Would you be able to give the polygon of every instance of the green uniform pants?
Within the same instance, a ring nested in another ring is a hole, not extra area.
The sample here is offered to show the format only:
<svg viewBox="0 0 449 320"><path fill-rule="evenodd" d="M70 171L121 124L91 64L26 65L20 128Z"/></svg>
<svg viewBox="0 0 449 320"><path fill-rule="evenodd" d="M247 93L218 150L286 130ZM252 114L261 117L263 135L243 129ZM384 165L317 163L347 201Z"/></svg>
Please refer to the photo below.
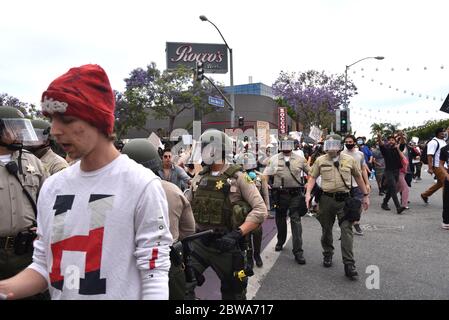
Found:
<svg viewBox="0 0 449 320"><path fill-rule="evenodd" d="M228 252L221 252L212 245L205 245L200 238L192 242L193 251L192 256L192 266L196 271L197 273L202 274L210 265L221 281L221 288L222 300L246 300L246 290L248 278L244 278L242 282L233 275L235 271L243 269L246 263L245 253L236 247L236 248Z"/></svg>
<svg viewBox="0 0 449 320"><path fill-rule="evenodd" d="M13 249L0 249L0 280L7 279L14 276L19 273L23 270L27 268L32 262L33 251L22 255L15 255ZM31 297L26 298L23 300L50 300L48 289L47 291L38 294Z"/></svg>
<svg viewBox="0 0 449 320"><path fill-rule="evenodd" d="M185 274L184 269L181 265L176 267L172 262L169 272L169 300L185 300L186 291Z"/></svg>
<svg viewBox="0 0 449 320"><path fill-rule="evenodd" d="M32 252L27 253L23 255L15 255L13 249L0 249L0 280L6 279L14 276L19 273L27 267L32 263Z"/></svg>
<svg viewBox="0 0 449 320"><path fill-rule="evenodd" d="M323 194L320 199L319 204L319 211L316 217L320 223L322 228L322 233L321 242L323 249L323 256L332 256L334 251L332 231L336 216L340 221L344 216L343 210L345 202L343 201L338 202L333 198ZM345 264L355 264L353 253L353 238L352 223L344 219L340 226L341 232L341 247L343 262Z"/></svg>

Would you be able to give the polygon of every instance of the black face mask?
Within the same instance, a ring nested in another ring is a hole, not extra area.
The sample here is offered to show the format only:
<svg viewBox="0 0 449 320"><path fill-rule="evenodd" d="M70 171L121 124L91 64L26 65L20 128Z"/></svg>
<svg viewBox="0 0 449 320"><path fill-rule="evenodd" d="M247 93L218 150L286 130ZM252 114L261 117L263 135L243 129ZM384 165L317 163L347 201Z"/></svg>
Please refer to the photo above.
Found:
<svg viewBox="0 0 449 320"><path fill-rule="evenodd" d="M349 150L353 149L355 146L355 144L345 144L346 148Z"/></svg>

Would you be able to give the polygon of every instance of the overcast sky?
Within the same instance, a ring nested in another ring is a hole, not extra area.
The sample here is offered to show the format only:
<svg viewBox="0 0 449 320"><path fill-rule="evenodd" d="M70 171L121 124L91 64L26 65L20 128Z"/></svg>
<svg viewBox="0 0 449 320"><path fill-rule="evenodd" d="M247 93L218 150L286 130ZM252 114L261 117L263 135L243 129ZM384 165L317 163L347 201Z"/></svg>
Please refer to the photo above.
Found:
<svg viewBox="0 0 449 320"><path fill-rule="evenodd" d="M449 54L447 17L449 2L443 0L409 1L402 0L352 1L325 0L303 1L229 0L225 1L207 0L190 1L84 0L73 1L29 0L2 1L0 25L0 90L27 102L38 103L41 95L51 81L72 67L88 63L100 64L108 74L114 89L123 90L125 78L133 68L144 67L153 60L160 69L165 69L165 42L221 43L221 37L212 25L199 19L199 15L204 14L218 26L234 53L234 84L245 84L252 75L252 81L272 85L281 71L300 72L313 69L330 73L344 73L345 66L365 57L384 55L384 60L367 59L349 68L349 75L359 89L359 95L351 100L351 120L358 133L368 134L371 122L399 122L404 126L421 123L427 119L448 118L449 115L438 111L449 90ZM212 76L229 85L229 74Z"/></svg>

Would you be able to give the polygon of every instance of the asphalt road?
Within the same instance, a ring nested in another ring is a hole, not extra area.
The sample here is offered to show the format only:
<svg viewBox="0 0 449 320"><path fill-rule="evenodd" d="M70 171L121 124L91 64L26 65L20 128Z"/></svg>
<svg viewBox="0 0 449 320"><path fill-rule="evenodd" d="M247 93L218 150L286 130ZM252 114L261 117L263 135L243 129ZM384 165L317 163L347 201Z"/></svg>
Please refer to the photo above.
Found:
<svg viewBox="0 0 449 320"><path fill-rule="evenodd" d="M336 223L334 227L334 265L330 268L323 268L322 263L322 251L320 242L321 228L315 217L303 217L303 246L307 265L298 265L294 260L291 251L291 242L289 240L281 253L274 252L274 240L265 248L263 255L267 260L273 260L272 268L267 263L257 276L250 279L249 298L253 297L258 300L298 300L302 299L323 300L341 299L345 300L374 299L388 300L405 299L449 299L449 231L441 229L442 199L442 190L437 191L430 199L430 203L425 205L419 195L433 183L432 178L423 170L423 180L411 184L409 209L399 216L395 210L385 211L380 208L382 199L378 194L377 185L372 181L373 190L370 209L362 215L361 225L364 230L364 236L354 236L354 253L359 277L358 281L351 281L344 276L339 237L340 232ZM373 278L377 273L369 270L378 270L378 286ZM395 208L391 200L390 207Z"/></svg>

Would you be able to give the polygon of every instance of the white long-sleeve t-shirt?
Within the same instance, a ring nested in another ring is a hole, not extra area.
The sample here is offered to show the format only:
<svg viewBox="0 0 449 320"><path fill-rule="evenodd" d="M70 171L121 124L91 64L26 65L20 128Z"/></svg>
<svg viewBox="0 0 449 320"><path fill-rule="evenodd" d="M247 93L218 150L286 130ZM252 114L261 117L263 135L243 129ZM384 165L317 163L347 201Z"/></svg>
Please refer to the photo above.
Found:
<svg viewBox="0 0 449 320"><path fill-rule="evenodd" d="M38 239L34 243L33 263L28 267L38 272L47 279L52 299L168 299L168 271L170 267L169 252L173 240L169 228L167 200L159 178L149 170L138 164L125 155L121 155L99 170L88 172L81 171L79 162L47 179L41 190L38 202Z"/></svg>

